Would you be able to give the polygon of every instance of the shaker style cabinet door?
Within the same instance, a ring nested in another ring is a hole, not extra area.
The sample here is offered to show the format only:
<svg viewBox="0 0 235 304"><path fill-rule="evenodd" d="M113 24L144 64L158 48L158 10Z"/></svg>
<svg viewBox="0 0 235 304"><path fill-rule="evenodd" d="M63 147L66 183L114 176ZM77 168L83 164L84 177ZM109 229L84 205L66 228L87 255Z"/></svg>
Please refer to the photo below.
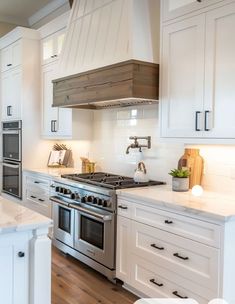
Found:
<svg viewBox="0 0 235 304"><path fill-rule="evenodd" d="M18 234L5 235L7 234L1 236L0 255L0 267L1 271L0 282L0 287L1 303L8 304L29 304L29 292L28 288L29 280L29 259L28 242L28 238L27 234L23 234L17 233Z"/></svg>
<svg viewBox="0 0 235 304"><path fill-rule="evenodd" d="M67 109L52 107L53 99L53 87L52 80L56 78L57 76L58 61L55 62L48 64L42 67L42 99L43 97L42 104L42 136L45 138L59 138L57 139L66 138L72 138L72 109Z"/></svg>
<svg viewBox="0 0 235 304"><path fill-rule="evenodd" d="M163 21L167 21L184 15L188 13L190 13L194 11L199 10L206 7L217 3L222 1L224 0L162 0L161 3L163 10Z"/></svg>
<svg viewBox="0 0 235 304"><path fill-rule="evenodd" d="M18 41L1 50L1 72L4 72L11 69L16 67L20 65L22 60L21 59L21 42Z"/></svg>
<svg viewBox="0 0 235 304"><path fill-rule="evenodd" d="M204 70L205 33L205 14L201 15L163 27L162 40L161 80L161 137L198 137L202 136L203 128Z"/></svg>
<svg viewBox="0 0 235 304"><path fill-rule="evenodd" d="M234 122L235 112L235 37L234 33L235 25L235 2L207 13L206 18L206 50L205 73L205 137L218 138L235 138L235 126Z"/></svg>
<svg viewBox="0 0 235 304"><path fill-rule="evenodd" d="M21 118L21 108L22 86L22 75L21 70L22 69L18 68L1 74L1 89L2 111L2 120L20 120Z"/></svg>

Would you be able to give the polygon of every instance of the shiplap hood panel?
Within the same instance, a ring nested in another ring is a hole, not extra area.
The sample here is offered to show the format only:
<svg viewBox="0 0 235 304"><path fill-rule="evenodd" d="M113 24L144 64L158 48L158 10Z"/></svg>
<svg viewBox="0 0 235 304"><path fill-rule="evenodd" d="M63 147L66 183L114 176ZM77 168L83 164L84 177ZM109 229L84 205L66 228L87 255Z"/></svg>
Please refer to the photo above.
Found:
<svg viewBox="0 0 235 304"><path fill-rule="evenodd" d="M130 60L136 60L158 64L159 56L159 0L75 0L73 4L65 38L64 46L60 57L57 84L60 78L63 79L68 76L75 75Z"/></svg>

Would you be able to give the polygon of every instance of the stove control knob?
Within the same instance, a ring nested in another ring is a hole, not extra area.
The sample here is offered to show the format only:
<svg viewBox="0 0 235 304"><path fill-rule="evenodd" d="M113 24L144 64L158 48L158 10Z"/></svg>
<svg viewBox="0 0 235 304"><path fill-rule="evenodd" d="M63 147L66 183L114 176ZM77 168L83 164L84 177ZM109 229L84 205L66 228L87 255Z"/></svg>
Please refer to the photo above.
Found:
<svg viewBox="0 0 235 304"><path fill-rule="evenodd" d="M103 199L98 199L98 205L102 206L103 204Z"/></svg>
<svg viewBox="0 0 235 304"><path fill-rule="evenodd" d="M87 201L87 196L85 196L81 198L81 202L84 203L88 202Z"/></svg>
<svg viewBox="0 0 235 304"><path fill-rule="evenodd" d="M62 187L56 186L55 191L56 192L60 192L60 188Z"/></svg>
<svg viewBox="0 0 235 304"><path fill-rule="evenodd" d="M74 200L76 197L77 196L73 193L70 194L70 199Z"/></svg>
<svg viewBox="0 0 235 304"><path fill-rule="evenodd" d="M99 198L95 197L94 196L93 202L94 204L98 204L98 202Z"/></svg>
<svg viewBox="0 0 235 304"><path fill-rule="evenodd" d="M94 201L94 196L88 196L87 200L89 203L93 203Z"/></svg>
<svg viewBox="0 0 235 304"><path fill-rule="evenodd" d="M107 200L103 200L102 206L104 207L108 207L108 201Z"/></svg>
<svg viewBox="0 0 235 304"><path fill-rule="evenodd" d="M61 187L60 187L59 191L60 193L64 193L65 188Z"/></svg>
<svg viewBox="0 0 235 304"><path fill-rule="evenodd" d="M63 190L63 194L67 195L70 194L71 194L71 190L69 189L64 188Z"/></svg>

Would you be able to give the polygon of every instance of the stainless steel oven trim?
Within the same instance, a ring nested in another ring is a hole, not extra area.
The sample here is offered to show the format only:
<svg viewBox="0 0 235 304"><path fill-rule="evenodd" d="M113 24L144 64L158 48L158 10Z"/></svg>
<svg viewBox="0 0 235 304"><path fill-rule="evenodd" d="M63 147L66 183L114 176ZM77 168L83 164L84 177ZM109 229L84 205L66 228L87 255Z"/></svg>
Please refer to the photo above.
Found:
<svg viewBox="0 0 235 304"><path fill-rule="evenodd" d="M2 150L3 160L5 160L20 161L18 162L22 161L22 130L20 129L3 129L2 133ZM19 158L12 158L4 156L4 137L3 135L7 135L8 134L17 134L19 137Z"/></svg>
<svg viewBox="0 0 235 304"><path fill-rule="evenodd" d="M75 246L74 245L74 226L75 220L74 218L75 214L75 210L71 208L68 207L68 205L56 202L50 198L54 203L53 204L53 209L52 207L53 212L52 212L54 224L54 230L53 228L54 234L54 238L71 247ZM61 207L70 211L71 211L71 216L70 220L71 226L71 233L69 233L59 228L59 208Z"/></svg>
<svg viewBox="0 0 235 304"><path fill-rule="evenodd" d="M19 195L16 195L11 192L6 190L2 187L2 192L6 193L21 199L22 197L22 164L17 162L13 162L13 161L11 162L7 160L8 161L3 161L2 164L3 167L7 167L11 168L16 169L18 168L19 174Z"/></svg>
<svg viewBox="0 0 235 304"><path fill-rule="evenodd" d="M80 252L93 259L97 262L111 269L115 269L115 238L113 237L115 232L115 215L111 221L105 221L103 222L96 218L95 219L96 220L104 225L104 238L103 236L104 245L103 250L81 239L81 216L84 216L88 218L94 219L91 215L84 212L78 211L80 210L75 210L75 231L74 248Z"/></svg>

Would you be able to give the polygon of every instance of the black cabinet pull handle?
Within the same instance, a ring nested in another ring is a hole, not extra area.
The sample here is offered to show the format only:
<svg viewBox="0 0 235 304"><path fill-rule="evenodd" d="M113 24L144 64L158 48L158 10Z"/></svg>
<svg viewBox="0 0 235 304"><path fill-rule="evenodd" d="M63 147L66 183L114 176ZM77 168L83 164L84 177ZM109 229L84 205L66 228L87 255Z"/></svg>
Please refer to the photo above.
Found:
<svg viewBox="0 0 235 304"><path fill-rule="evenodd" d="M172 294L182 299L186 299L189 297L185 296L181 296L177 291L173 291L175 292L172 292Z"/></svg>
<svg viewBox="0 0 235 304"><path fill-rule="evenodd" d="M54 132L57 132L56 126L57 120L54 120Z"/></svg>
<svg viewBox="0 0 235 304"><path fill-rule="evenodd" d="M160 283L158 283L154 280L156 279L150 279L149 281L154 284L160 287L164 286L164 284Z"/></svg>
<svg viewBox="0 0 235 304"><path fill-rule="evenodd" d="M7 64L7 68L8 67L12 66L12 64Z"/></svg>
<svg viewBox="0 0 235 304"><path fill-rule="evenodd" d="M51 120L51 132L54 132L53 125L54 127L53 122L55 121Z"/></svg>
<svg viewBox="0 0 235 304"><path fill-rule="evenodd" d="M31 195L30 197L34 199L36 199L36 196Z"/></svg>
<svg viewBox="0 0 235 304"><path fill-rule="evenodd" d="M38 181L34 181L35 184L40 184L40 182Z"/></svg>
<svg viewBox="0 0 235 304"><path fill-rule="evenodd" d="M119 205L118 208L126 210L129 208L126 206Z"/></svg>
<svg viewBox="0 0 235 304"><path fill-rule="evenodd" d="M164 247L159 247L155 244L151 244L150 246L156 249L160 250L164 250Z"/></svg>
<svg viewBox="0 0 235 304"><path fill-rule="evenodd" d="M180 255L178 254L180 253L175 253L172 255L180 259L185 260L189 260L189 257L184 257Z"/></svg>
<svg viewBox="0 0 235 304"><path fill-rule="evenodd" d="M205 116L204 127L205 125L204 130L206 131L210 131L210 128L208 128L208 116L210 112L211 111L206 110L208 111L205 111Z"/></svg>
<svg viewBox="0 0 235 304"><path fill-rule="evenodd" d="M22 258L23 257L25 256L25 253L20 251L19 253L18 251L18 257Z"/></svg>
<svg viewBox="0 0 235 304"><path fill-rule="evenodd" d="M7 116L12 116L11 110L12 106L7 106Z"/></svg>
<svg viewBox="0 0 235 304"><path fill-rule="evenodd" d="M197 2L201 3L203 1L201 0L197 0Z"/></svg>
<svg viewBox="0 0 235 304"><path fill-rule="evenodd" d="M46 200L42 199L37 199L41 202L44 202Z"/></svg>
<svg viewBox="0 0 235 304"><path fill-rule="evenodd" d="M173 221L169 220L165 220L165 224L173 224Z"/></svg>
<svg viewBox="0 0 235 304"><path fill-rule="evenodd" d="M203 112L199 111L196 111L195 116L195 131L200 131L202 130L198 128L198 116Z"/></svg>

